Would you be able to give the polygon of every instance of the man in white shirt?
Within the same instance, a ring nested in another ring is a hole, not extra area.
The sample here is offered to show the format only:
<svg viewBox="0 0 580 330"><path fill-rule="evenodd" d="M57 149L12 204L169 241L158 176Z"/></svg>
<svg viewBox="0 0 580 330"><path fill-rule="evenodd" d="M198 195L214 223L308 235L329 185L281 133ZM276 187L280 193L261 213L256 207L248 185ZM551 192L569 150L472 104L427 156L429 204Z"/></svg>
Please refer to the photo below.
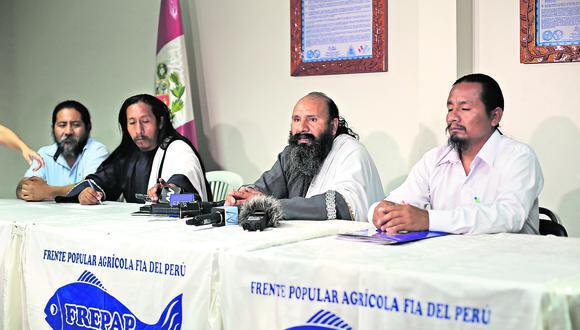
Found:
<svg viewBox="0 0 580 330"><path fill-rule="evenodd" d="M482 74L470 74L457 80L452 87L447 102L447 130L450 136L448 145L436 148L426 153L412 169L405 182L382 201L371 206L369 210L369 220L378 228L391 234L403 231L429 230L473 234L506 232L539 234L538 197L543 187L543 174L534 151L528 146L503 136L498 127L503 114L504 100L500 87L493 78Z"/></svg>

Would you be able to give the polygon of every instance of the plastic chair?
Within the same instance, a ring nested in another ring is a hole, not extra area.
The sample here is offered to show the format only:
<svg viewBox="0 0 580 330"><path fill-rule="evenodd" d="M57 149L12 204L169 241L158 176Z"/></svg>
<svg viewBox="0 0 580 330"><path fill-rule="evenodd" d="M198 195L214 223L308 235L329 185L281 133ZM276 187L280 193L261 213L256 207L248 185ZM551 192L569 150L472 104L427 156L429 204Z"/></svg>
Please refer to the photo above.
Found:
<svg viewBox="0 0 580 330"><path fill-rule="evenodd" d="M232 191L239 188L243 183L242 177L238 174L233 172L227 171L211 171L206 173L206 177L210 186L213 196L214 201L219 201L224 200L227 194Z"/></svg>
<svg viewBox="0 0 580 330"><path fill-rule="evenodd" d="M565 228L561 223L559 217L555 213L548 209L543 207L539 207L540 221L539 226L539 230L541 235L552 235L564 237L569 237ZM547 217L549 219L544 219Z"/></svg>

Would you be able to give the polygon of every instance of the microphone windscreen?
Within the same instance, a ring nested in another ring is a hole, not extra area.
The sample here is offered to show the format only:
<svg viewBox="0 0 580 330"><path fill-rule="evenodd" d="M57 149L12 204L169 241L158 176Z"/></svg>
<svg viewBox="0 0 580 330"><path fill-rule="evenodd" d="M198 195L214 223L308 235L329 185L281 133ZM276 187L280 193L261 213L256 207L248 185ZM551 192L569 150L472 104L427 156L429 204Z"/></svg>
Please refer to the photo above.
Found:
<svg viewBox="0 0 580 330"><path fill-rule="evenodd" d="M284 220L284 213L280 202L275 198L271 196L263 195L259 195L242 204L239 215L239 223L242 227L249 217L257 211L262 211L266 214L267 221L266 227L274 227L278 226L280 220Z"/></svg>

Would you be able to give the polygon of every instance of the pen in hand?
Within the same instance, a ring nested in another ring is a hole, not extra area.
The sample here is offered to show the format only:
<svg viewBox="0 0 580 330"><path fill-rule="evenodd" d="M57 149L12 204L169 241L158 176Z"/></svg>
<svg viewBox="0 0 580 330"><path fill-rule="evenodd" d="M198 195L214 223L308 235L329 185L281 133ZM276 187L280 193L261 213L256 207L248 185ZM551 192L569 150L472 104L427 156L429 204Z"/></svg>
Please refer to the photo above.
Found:
<svg viewBox="0 0 580 330"><path fill-rule="evenodd" d="M88 182L90 186L94 191L98 193L98 192L95 188L91 180L88 180ZM97 198L97 201L99 205L102 205L102 202L100 198Z"/></svg>

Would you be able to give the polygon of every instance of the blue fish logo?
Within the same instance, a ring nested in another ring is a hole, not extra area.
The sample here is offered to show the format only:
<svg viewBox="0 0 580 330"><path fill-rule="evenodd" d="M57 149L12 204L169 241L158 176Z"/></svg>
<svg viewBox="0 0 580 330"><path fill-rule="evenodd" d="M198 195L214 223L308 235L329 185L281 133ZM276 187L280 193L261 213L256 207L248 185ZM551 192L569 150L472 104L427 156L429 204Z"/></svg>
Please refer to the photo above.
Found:
<svg viewBox="0 0 580 330"><path fill-rule="evenodd" d="M146 329L180 330L182 321L182 294L175 297L167 306L162 313L158 322L153 325L143 323L125 306L118 300L108 293L96 276L85 270L76 282L71 283L59 288L49 300L44 310L47 323L54 329L104 329L108 330L117 329L129 330Z"/></svg>
<svg viewBox="0 0 580 330"><path fill-rule="evenodd" d="M303 325L296 326L285 329L287 330L352 330L352 327L349 325L338 316L331 312L322 309L317 312Z"/></svg>

